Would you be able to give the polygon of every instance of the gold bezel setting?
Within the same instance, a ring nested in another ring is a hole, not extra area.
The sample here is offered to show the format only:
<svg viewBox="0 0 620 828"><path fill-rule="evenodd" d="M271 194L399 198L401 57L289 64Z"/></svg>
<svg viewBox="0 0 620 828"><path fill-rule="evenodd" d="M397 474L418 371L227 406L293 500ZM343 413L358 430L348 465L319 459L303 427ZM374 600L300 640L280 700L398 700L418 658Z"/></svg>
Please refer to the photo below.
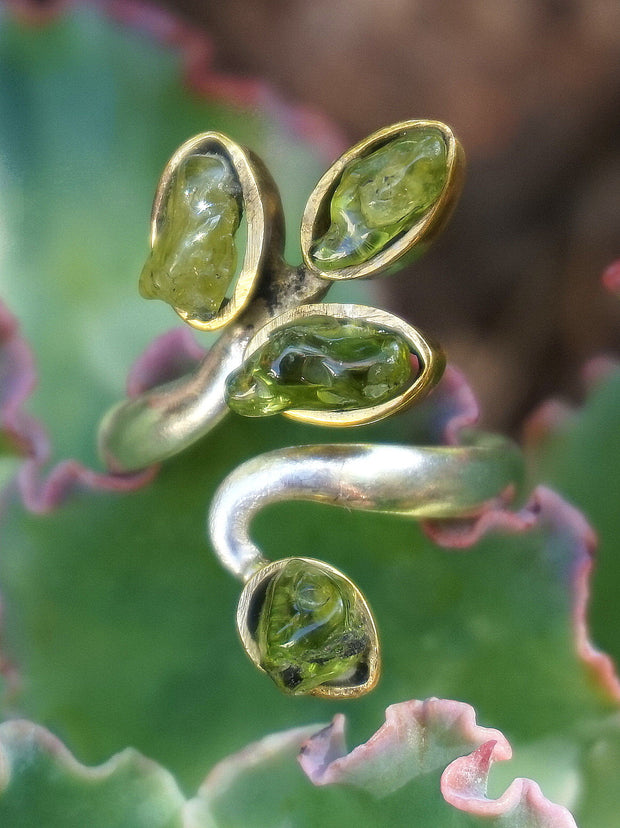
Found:
<svg viewBox="0 0 620 828"><path fill-rule="evenodd" d="M212 150L226 156L239 178L249 233L241 272L215 317L204 321L175 308L181 318L203 332L226 328L196 369L170 383L161 383L119 403L105 414L99 430L99 451L107 467L116 472L132 472L169 458L207 434L226 412L226 386L229 375L240 368L248 341L264 326L285 318L290 310L321 301L334 281L375 276L392 272L423 253L426 245L445 224L460 191L465 167L463 150L449 127L435 120L406 120L379 130L346 152L319 181L306 204L300 233L305 264L295 267L284 261L284 219L278 189L261 159L219 132L205 132L187 141L173 154L159 181L151 218L151 242L155 242L165 219L165 198L179 164L191 153ZM409 231L401 233L363 264L323 273L308 256L312 244L327 228L323 225L331 196L346 165L416 128L434 128L443 135L447 149L447 179L439 197L429 211ZM293 410L284 414L292 419L323 425L360 425L378 420L424 397L440 377L444 366L444 355L432 342L410 327L413 349L423 361L423 376L406 396L378 407L343 413ZM373 316L389 326L396 317L379 317L380 312L372 310Z"/></svg>
<svg viewBox="0 0 620 828"><path fill-rule="evenodd" d="M184 321L197 330L210 331L224 327L241 314L251 300L262 272L271 237L271 224L276 217L271 213L282 213L278 195L274 200L275 186L263 169L249 151L221 133L212 131L199 134L182 144L172 156L164 169L157 188L152 208L150 238L151 248L156 244L164 219L163 209L176 171L181 163L190 156L212 152L224 157L230 164L241 188L244 215L247 226L247 241L242 267L235 280L232 296L224 301L217 314L210 320L202 320L174 306L175 311Z"/></svg>
<svg viewBox="0 0 620 828"><path fill-rule="evenodd" d="M414 251L421 254L446 223L460 194L464 177L465 159L463 149L451 129L444 123L433 120L410 120L397 123L381 129L354 145L333 164L318 182L307 202L301 224L301 246L305 266L314 275L333 281L372 277L388 272L395 266L402 266L401 259ZM446 144L447 152L447 178L441 193L431 208L409 229L365 262L333 270L322 269L310 253L312 245L325 231L329 225L329 211L331 200L345 169L349 164L370 154L396 138L401 137L414 130L432 128L440 132Z"/></svg>
<svg viewBox="0 0 620 828"><path fill-rule="evenodd" d="M280 315L261 328L249 342L244 354L244 361L265 343L273 332L280 328L304 318L317 315L346 319L364 320L393 331L402 336L419 362L419 370L408 387L395 398L381 404L348 411L329 411L290 409L282 412L283 416L301 422L324 426L342 427L363 425L376 422L405 409L428 394L441 378L445 367L445 357L440 347L421 334L418 330L393 314L372 307L355 304L322 303L304 305Z"/></svg>
<svg viewBox="0 0 620 828"><path fill-rule="evenodd" d="M350 685L339 685L330 683L322 684L305 694L314 696L331 698L358 697L372 690L376 685L380 676L380 660L379 641L373 614L363 594L351 580L338 569L322 561L300 557L295 557L278 560L267 564L252 575L245 585L239 599L236 617L237 628L244 648L252 661L262 672L267 672L262 665L259 650L251 628L256 626L253 619L256 614L254 603L264 591L269 580L280 570L292 561L300 561L322 569L325 573L341 579L354 590L357 600L365 618L370 634L370 641L367 653L367 676L362 683Z"/></svg>

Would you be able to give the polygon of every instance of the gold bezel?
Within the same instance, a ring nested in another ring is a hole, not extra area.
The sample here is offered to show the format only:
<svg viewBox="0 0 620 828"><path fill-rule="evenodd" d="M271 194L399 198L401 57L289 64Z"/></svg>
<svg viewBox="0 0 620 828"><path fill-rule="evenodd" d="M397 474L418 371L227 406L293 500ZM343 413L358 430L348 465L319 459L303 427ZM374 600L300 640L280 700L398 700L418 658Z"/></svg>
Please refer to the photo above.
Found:
<svg viewBox="0 0 620 828"><path fill-rule="evenodd" d="M221 133L210 131L195 136L181 145L172 156L164 169L156 191L151 216L150 242L153 247L161 230L163 207L176 170L188 156L208 152L215 152L228 160L232 167L241 187L244 213L247 226L247 242L242 268L236 280L232 296L224 302L216 316L208 321L197 319L181 309L173 307L177 314L193 328L203 331L212 331L226 326L246 308L252 297L261 274L271 238L270 225L273 218L270 214L270 207L275 203L278 209L279 198L273 199L273 184L248 150Z"/></svg>
<svg viewBox="0 0 620 828"><path fill-rule="evenodd" d="M445 357L440 347L421 334L418 330L393 314L372 307L355 304L321 303L301 306L278 316L261 328L248 343L244 356L244 361L264 344L275 330L305 317L317 315L348 319L362 319L394 331L404 337L420 364L420 369L411 384L397 397L382 404L349 411L327 411L292 409L282 412L284 416L299 422L325 426L342 427L363 425L379 421L408 407L428 394L441 378L445 367Z"/></svg>
<svg viewBox="0 0 620 828"><path fill-rule="evenodd" d="M368 651L368 677L363 684L351 686L321 685L304 695L332 698L358 697L372 690L376 685L380 676L380 662L379 641L373 614L363 594L355 584L338 569L322 561L300 557L280 559L267 564L256 572L246 583L240 596L236 616L237 629L244 648L252 661L262 672L266 672L261 664L257 644L248 627L248 616L251 611L255 593L263 587L263 583L291 561L299 561L317 566L327 573L344 580L355 592L370 629L371 639Z"/></svg>
<svg viewBox="0 0 620 828"><path fill-rule="evenodd" d="M301 245L305 267L316 276L333 281L374 277L403 265L407 261L400 261L416 248L420 254L445 225L460 194L464 178L465 156L461 146L451 129L444 123L433 120L410 120L397 123L381 129L368 136L344 153L329 169L318 182L307 202L301 223ZM434 128L440 131L446 143L448 173L442 192L432 208L407 231L366 262L336 270L323 270L309 254L314 241L323 234L329 225L329 210L331 199L346 166L358 159L371 153L395 138L419 128Z"/></svg>

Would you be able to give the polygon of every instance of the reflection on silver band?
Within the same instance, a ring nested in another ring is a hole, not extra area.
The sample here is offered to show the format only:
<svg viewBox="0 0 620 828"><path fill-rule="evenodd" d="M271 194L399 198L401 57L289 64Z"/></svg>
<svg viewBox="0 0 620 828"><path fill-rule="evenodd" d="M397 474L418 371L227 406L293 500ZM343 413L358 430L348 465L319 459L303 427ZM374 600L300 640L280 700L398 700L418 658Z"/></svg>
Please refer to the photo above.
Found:
<svg viewBox="0 0 620 828"><path fill-rule="evenodd" d="M509 490L519 488L523 473L523 464L519 448L510 441L496 435L477 433L465 446L415 447L402 445L330 444L283 448L260 455L240 465L223 482L214 496L208 519L208 531L215 551L224 566L239 579L246 580L266 562L262 553L250 538L249 530L252 519L259 510L272 503L289 500L309 500L346 508L406 515L416 518L453 518L474 515L488 503Z"/></svg>

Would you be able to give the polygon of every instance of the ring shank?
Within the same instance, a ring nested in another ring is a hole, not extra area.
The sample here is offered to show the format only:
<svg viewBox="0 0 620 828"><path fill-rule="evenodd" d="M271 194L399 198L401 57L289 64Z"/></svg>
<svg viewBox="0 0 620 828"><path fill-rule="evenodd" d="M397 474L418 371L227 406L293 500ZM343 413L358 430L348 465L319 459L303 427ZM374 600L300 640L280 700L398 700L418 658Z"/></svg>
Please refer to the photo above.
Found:
<svg viewBox="0 0 620 828"><path fill-rule="evenodd" d="M290 447L266 453L243 463L227 477L216 492L209 514L208 529L212 544L223 565L237 577L245 580L264 564L265 558L249 536L250 524L256 513L269 504L289 500L309 500L352 509L405 515L419 519L464 517L474 515L507 490L519 488L523 474L523 461L518 447L506 438L480 432L468 444L456 446L414 447L401 445L335 444Z"/></svg>

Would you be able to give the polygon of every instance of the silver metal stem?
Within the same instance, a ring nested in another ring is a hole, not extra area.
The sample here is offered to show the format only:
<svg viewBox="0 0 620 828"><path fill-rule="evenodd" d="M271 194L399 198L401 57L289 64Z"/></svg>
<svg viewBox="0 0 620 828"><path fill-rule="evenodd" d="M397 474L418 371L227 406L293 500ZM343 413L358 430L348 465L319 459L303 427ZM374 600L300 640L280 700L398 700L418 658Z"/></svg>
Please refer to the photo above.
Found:
<svg viewBox="0 0 620 828"><path fill-rule="evenodd" d="M224 396L227 376L242 365L246 345L256 331L273 318L292 308L322 299L331 286L329 282L317 278L300 268L295 269L281 262L279 270L268 278L269 296L257 296L237 323L226 329L194 372L177 380L161 385L116 405L105 414L99 428L98 444L101 458L110 471L124 473L141 469L175 455L207 434L228 412Z"/></svg>
<svg viewBox="0 0 620 828"><path fill-rule="evenodd" d="M287 500L310 500L346 508L406 515L416 518L452 518L473 515L508 490L519 488L523 474L523 461L518 447L502 437L483 433L471 435L471 444L446 447L415 447L400 445L330 444L284 448L260 455L242 464L225 479L214 496L208 518L208 530L213 547L223 565L236 577L246 580L267 562L261 551L251 540L249 530L252 519L259 510L272 503Z"/></svg>

